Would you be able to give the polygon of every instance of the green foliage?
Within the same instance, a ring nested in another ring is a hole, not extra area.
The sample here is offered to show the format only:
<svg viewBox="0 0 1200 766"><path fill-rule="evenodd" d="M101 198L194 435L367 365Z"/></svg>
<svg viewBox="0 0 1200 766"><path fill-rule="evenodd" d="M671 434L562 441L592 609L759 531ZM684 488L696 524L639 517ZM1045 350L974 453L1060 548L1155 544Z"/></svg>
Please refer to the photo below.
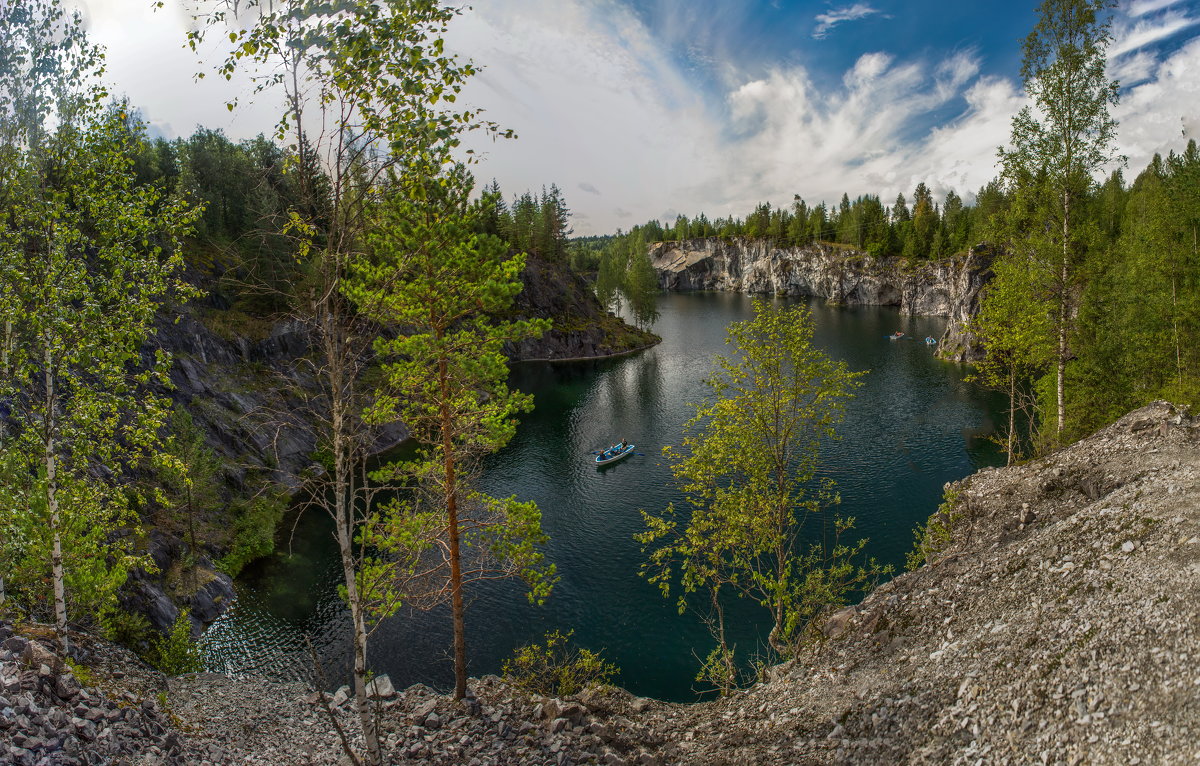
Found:
<svg viewBox="0 0 1200 766"><path fill-rule="evenodd" d="M506 240L517 251L554 263L567 264L571 261L568 240L571 230L569 224L570 212L567 208L561 190L553 183L548 190L544 187L538 198L529 192L514 198L511 209L504 204L498 184L494 182L483 190L482 197L487 211L479 223L480 231Z"/></svg>
<svg viewBox="0 0 1200 766"><path fill-rule="evenodd" d="M914 530L914 549L906 554L906 570L911 571L935 560L953 543L956 529L965 516L965 510L960 503L960 491L952 486L946 490L942 503L934 514L932 514L924 525Z"/></svg>
<svg viewBox="0 0 1200 766"><path fill-rule="evenodd" d="M373 474L376 481L395 481L415 488L408 498L377 506L368 516L359 538L362 546L389 554L367 562L359 589L376 614L391 614L403 599L429 603L451 601L455 625L457 687L466 691L462 588L477 580L516 576L528 583L530 601L543 601L557 577L539 549L547 540L540 526L540 512L534 503L488 497L471 488L472 467L481 456L498 450L514 436L517 415L531 408L532 397L508 389L503 343L542 334L550 325L546 320L498 321L520 290L524 256L510 256L502 240L478 232L478 210L468 203L472 180L462 165L443 170L417 165L396 179L375 214L380 225L369 235L371 258L356 264L344 290L363 314L385 325L407 327L408 334L375 341L383 372L373 405L363 415L369 423L404 421L419 445L417 458L388 465Z"/></svg>
<svg viewBox="0 0 1200 766"><path fill-rule="evenodd" d="M73 676L77 679L81 686L87 688L94 687L96 683L96 679L94 675L88 667L74 661L69 657L63 657L64 662L70 670Z"/></svg>
<svg viewBox="0 0 1200 766"><path fill-rule="evenodd" d="M257 559L267 556L274 552L276 532L287 509L286 496L281 493L267 493L232 505L231 510L234 520L229 552L217 562L217 568L235 578L246 565Z"/></svg>
<svg viewBox="0 0 1200 766"><path fill-rule="evenodd" d="M1097 212L1103 219L1120 212L1119 224L1104 227L1114 236L1102 268L1095 268L1083 294L1074 344L1077 355L1069 370L1073 383L1068 433L1072 436L1090 433L1133 408L1163 397L1179 404L1200 405L1200 278L1200 151L1191 140L1183 152L1155 158L1127 192L1110 182L1101 193Z"/></svg>
<svg viewBox="0 0 1200 766"><path fill-rule="evenodd" d="M650 557L641 572L668 596L673 583L678 582L680 611L687 607L689 594L705 590L713 613L710 618L723 658L726 651L722 591L750 598L768 609L774 622L769 638L771 649L784 656L793 652L813 617L824 607L837 604L885 571L870 561L857 566L865 540L848 546L840 540L853 526L853 519L836 518L827 510L839 500L831 481L815 481L822 441L835 437L845 404L862 377L812 347L812 319L805 308L776 309L756 300L754 319L729 326L728 341L737 355L716 360L720 372L707 382L714 396L686 425L683 448L665 447L677 482L692 507L687 520L671 505L661 517L642 511L648 529L636 537ZM819 541L804 543L800 535L807 529Z"/></svg>
<svg viewBox="0 0 1200 766"><path fill-rule="evenodd" d="M158 635L150 625L149 620L143 615L116 608L105 615L101 625L103 637L129 649L140 656L146 657Z"/></svg>
<svg viewBox="0 0 1200 766"><path fill-rule="evenodd" d="M203 514L218 503L220 487L220 463L214 452L206 445L204 431L195 423L191 414L181 406L176 406L171 416L169 427L170 434L159 457L159 467L166 491L165 499L170 519L180 521L187 532L189 545L193 554L198 551L197 526L203 525Z"/></svg>
<svg viewBox="0 0 1200 766"><path fill-rule="evenodd" d="M512 657L502 663L502 673L505 679L527 693L561 698L577 694L590 686L610 684L619 671L615 665L604 660L600 653L572 645L570 640L574 631L564 634L558 631L545 634L544 643L522 646L515 650Z"/></svg>
<svg viewBox="0 0 1200 766"><path fill-rule="evenodd" d="M694 680L708 685L723 696L727 696L742 685L742 675L737 667L734 647L726 646L723 642L716 645L704 660Z"/></svg>
<svg viewBox="0 0 1200 766"><path fill-rule="evenodd" d="M1035 382L1048 371L1054 356L1054 329L1044 304L1033 291L1025 265L1016 258L1004 258L994 264L994 277L985 290L979 313L967 326L985 350L985 357L977 365L970 379L1006 395L1008 402L1006 423L998 431L996 440L1005 451L1010 465L1024 456L1038 424L1039 402L1035 390Z"/></svg>
<svg viewBox="0 0 1200 766"><path fill-rule="evenodd" d="M169 676L174 676L201 671L204 667L202 655L191 634L192 624L187 610L182 610L178 615L169 633L158 638L153 644L149 654L150 662L160 671Z"/></svg>
<svg viewBox="0 0 1200 766"><path fill-rule="evenodd" d="M840 205L830 208L823 203L811 207L797 194L790 207L774 207L769 203L761 203L744 219L732 217L711 220L703 213L691 219L681 215L668 227L654 220L617 234L598 248L590 242L579 253L580 262L595 263L599 271L598 293L603 303L611 302L614 290L621 290L620 268L614 271L618 278L605 281L603 256L591 255L598 251L603 254L626 253L624 261L616 254L616 263L627 264L630 257L656 242L696 239L741 237L766 240L779 247L797 247L818 244L862 251L873 257L904 256L910 259L939 258L958 254L980 240L988 219L995 212L984 189L978 193L979 204L970 208L954 190L947 192L943 206L936 204L928 187L922 181L914 192L914 207L911 211L902 193L892 207L885 206L877 195L865 194L853 199L843 193Z"/></svg>
<svg viewBox="0 0 1200 766"><path fill-rule="evenodd" d="M1118 101L1118 84L1108 79L1106 50L1111 40L1109 12L1115 0L1045 0L1039 8L1039 22L1023 44L1022 78L1033 105L1023 108L1012 121L1011 147L1000 150L1003 177L1015 201L1005 221L1008 244L1025 269L1032 294L1044 304L1053 328L1056 393L1051 405L1056 438L1063 439L1066 422L1066 367L1073 354L1069 343L1076 327L1077 297L1086 266L1098 251L1099 230L1094 221L1088 220L1082 208L1096 186L1094 174L1117 157L1114 148L1116 125L1108 110Z"/></svg>
<svg viewBox="0 0 1200 766"><path fill-rule="evenodd" d="M152 393L152 387L168 385L169 355L160 349L144 359L141 352L159 307L168 299L185 299L195 294L180 278L180 244L200 210L139 181L133 158L144 141L141 125L131 118L127 103L103 104L105 94L98 80L104 56L86 43L80 16L66 17L58 0L32 0L0 8L0 130L5 139L0 151L0 319L4 334L0 399L10 408L15 427L0 437L0 469L6 476L0 513L0 538L22 540L12 560L20 597L39 608L51 605L61 640L65 643L69 609L80 619L99 619L115 607L115 593L132 567L146 563L136 552L136 490L119 482L122 472L153 462L158 451L157 437L168 411L165 399Z"/></svg>

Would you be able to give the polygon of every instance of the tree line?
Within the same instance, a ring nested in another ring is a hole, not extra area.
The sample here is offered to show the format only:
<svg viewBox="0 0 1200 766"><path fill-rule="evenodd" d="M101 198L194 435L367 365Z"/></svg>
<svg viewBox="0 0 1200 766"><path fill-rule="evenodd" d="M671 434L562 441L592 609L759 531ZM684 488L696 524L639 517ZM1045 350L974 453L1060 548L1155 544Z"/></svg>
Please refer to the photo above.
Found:
<svg viewBox="0 0 1200 766"><path fill-rule="evenodd" d="M1125 164L1114 147L1118 126L1110 111L1119 98L1119 86L1106 75L1106 52L1111 40L1111 3L1106 0L1048 0L1042 4L1040 21L1024 42L1022 75L1032 103L1014 118L1009 144L1000 151L1002 202L988 219L984 234L999 246L994 273L972 327L986 355L976 377L1009 395L1009 413L1000 438L1011 462L1085 436L1130 410L1159 398L1200 406L1200 257L1200 154L1194 140L1164 157L1156 155L1128 186L1119 167L1100 177L1104 169Z"/></svg>
<svg viewBox="0 0 1200 766"><path fill-rule="evenodd" d="M615 244L614 240L639 238L643 244L718 237L765 239L780 247L797 247L818 243L842 245L862 251L874 257L941 258L963 252L977 240L991 214L1004 200L1004 190L997 179L977 190L975 205L968 204L952 189L939 203L923 181L916 186L910 202L901 192L891 206L884 204L878 195L864 194L852 200L845 192L836 207L822 202L811 206L797 194L790 206L775 206L765 201L744 217L719 217L711 220L704 212L691 218L681 214L669 225L654 219L617 234L610 240L577 243L579 266L599 268L604 253Z"/></svg>

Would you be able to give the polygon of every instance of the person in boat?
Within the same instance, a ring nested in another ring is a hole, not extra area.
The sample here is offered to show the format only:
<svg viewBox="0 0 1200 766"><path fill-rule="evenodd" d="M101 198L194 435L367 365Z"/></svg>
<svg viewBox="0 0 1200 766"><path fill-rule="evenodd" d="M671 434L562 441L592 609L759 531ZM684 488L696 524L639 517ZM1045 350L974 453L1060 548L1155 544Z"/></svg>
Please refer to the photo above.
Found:
<svg viewBox="0 0 1200 766"><path fill-rule="evenodd" d="M623 451L627 448L627 441L626 439L622 439L620 447L620 450Z"/></svg>

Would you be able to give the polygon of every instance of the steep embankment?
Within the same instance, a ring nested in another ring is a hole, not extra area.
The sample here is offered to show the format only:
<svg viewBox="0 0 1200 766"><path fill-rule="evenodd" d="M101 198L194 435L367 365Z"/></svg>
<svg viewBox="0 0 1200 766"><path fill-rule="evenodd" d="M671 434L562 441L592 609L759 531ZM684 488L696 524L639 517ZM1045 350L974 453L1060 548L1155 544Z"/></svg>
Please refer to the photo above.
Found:
<svg viewBox="0 0 1200 766"><path fill-rule="evenodd" d="M1185 764L1200 758L1200 663L1200 423L1161 401L1134 412L1091 437L1024 466L982 471L950 487L957 496L953 518L944 519L953 537L927 565L879 587L859 605L836 613L825 625L826 640L793 663L775 669L770 682L721 702L689 709L661 708L642 723L673 743L659 751L668 762L704 764L840 763Z"/></svg>
<svg viewBox="0 0 1200 766"><path fill-rule="evenodd" d="M1090 438L1023 466L982 471L949 487L957 497L951 515L941 520L950 532L926 565L876 588L860 605L839 611L824 622L822 640L791 663L770 669L770 680L720 701L686 706L635 698L620 690L590 691L569 702L527 696L493 677L470 681L470 697L460 704L421 685L396 693L382 678L376 688L388 762L399 764L765 764L1191 764L1197 760L1200 708L1200 421L1161 401L1134 412ZM299 686L200 674L167 681L122 651L96 640L84 641L93 682L85 690L46 647L17 638L0 641L0 758L27 765L81 751L148 756L170 763L245 763L337 762L342 754L321 698ZM343 689L329 702L352 741L360 740Z"/></svg>
<svg viewBox="0 0 1200 766"><path fill-rule="evenodd" d="M651 262L659 274L660 285L667 290L717 290L769 295L823 298L834 304L898 306L902 314L947 317L951 320L940 343L939 356L958 361L971 361L979 354L963 325L977 311L980 293L991 277L992 256L987 247L973 248L967 255L935 261L910 261L899 258L873 258L861 252L819 243L803 247L777 247L765 240L707 238L709 239L656 243L650 247Z"/></svg>
<svg viewBox="0 0 1200 766"><path fill-rule="evenodd" d="M189 411L221 465L221 483L233 497L245 497L265 486L296 487L299 473L312 465L317 439L307 402L319 388L309 365L296 364L312 352L304 322L251 315L211 298L162 319L151 344L175 354L171 375L174 390L163 392ZM635 329L604 310L582 278L563 266L530 257L522 277L525 286L515 302L513 316L551 318L554 328L545 336L508 347L512 360L604 357L654 345L658 336ZM165 516L153 520L148 547L158 572L136 572L123 597L126 608L147 616L154 627L166 631L183 608L189 609L197 628L215 619L234 598L232 582L215 564L229 546L229 539L201 539L192 570L183 572L179 563L185 559L185 523ZM407 438L407 430L399 424L382 432L376 450L386 450ZM234 525L231 513L207 512L209 526L227 532Z"/></svg>
<svg viewBox="0 0 1200 766"><path fill-rule="evenodd" d="M582 276L562 266L548 262L534 256L528 256L522 278L524 288L515 301L514 315L524 318L547 318L553 321L552 329L540 339L532 339L508 346L507 353L515 361L585 359L617 355L649 347L662 340L656 335L630 326L603 308Z"/></svg>

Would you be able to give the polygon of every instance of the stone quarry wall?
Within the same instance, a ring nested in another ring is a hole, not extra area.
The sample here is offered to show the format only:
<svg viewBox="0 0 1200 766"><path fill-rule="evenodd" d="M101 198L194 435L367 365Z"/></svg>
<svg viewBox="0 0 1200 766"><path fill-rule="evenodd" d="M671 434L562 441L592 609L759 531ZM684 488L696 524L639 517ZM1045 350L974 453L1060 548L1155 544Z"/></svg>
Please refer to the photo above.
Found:
<svg viewBox="0 0 1200 766"><path fill-rule="evenodd" d="M933 261L909 261L899 258L874 258L855 250L819 243L802 247L779 247L766 240L709 238L705 239L656 243L650 246L651 261L659 275L660 286L671 291L712 290L783 296L822 298L833 304L897 306L904 315L943 316L951 320L939 345L939 356L957 361L975 361L980 352L965 329L965 323L977 312L981 290L991 278L992 251L984 245L972 249L967 255Z"/></svg>

